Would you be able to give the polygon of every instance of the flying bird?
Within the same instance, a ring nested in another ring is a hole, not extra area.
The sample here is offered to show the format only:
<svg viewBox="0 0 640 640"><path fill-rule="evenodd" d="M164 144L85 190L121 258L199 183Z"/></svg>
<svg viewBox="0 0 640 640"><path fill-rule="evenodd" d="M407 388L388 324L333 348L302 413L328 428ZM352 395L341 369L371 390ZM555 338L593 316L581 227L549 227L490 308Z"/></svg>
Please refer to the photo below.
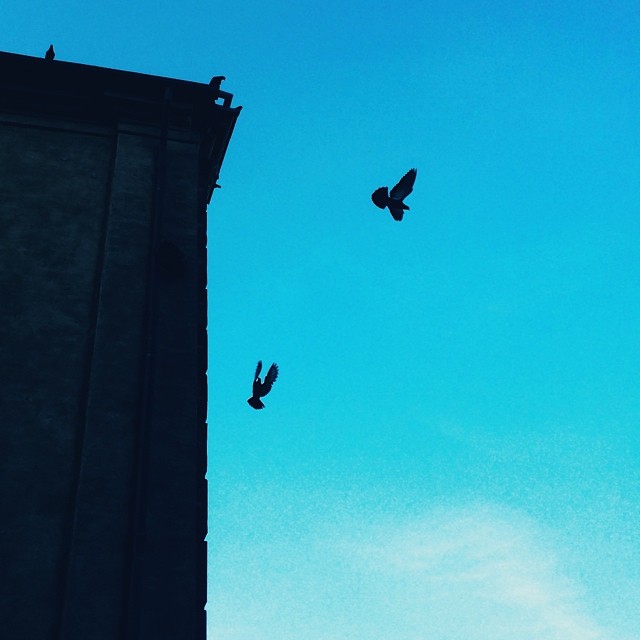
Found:
<svg viewBox="0 0 640 640"><path fill-rule="evenodd" d="M391 190L389 194L387 187L381 187L375 190L371 196L372 200L376 206L382 209L389 208L392 216L397 222L403 220L404 210L409 210L409 207L402 201L412 192L417 173L417 169L410 169Z"/></svg>
<svg viewBox="0 0 640 640"><path fill-rule="evenodd" d="M45 60L52 61L55 57L55 53L53 45L51 44L45 54Z"/></svg>
<svg viewBox="0 0 640 640"><path fill-rule="evenodd" d="M252 390L252 396L247 401L249 405L255 409L261 409L265 406L260 399L269 393L278 375L279 371L277 364L273 363L270 367L264 378L264 382L263 383L259 377L262 369L262 361L258 361L254 378Z"/></svg>

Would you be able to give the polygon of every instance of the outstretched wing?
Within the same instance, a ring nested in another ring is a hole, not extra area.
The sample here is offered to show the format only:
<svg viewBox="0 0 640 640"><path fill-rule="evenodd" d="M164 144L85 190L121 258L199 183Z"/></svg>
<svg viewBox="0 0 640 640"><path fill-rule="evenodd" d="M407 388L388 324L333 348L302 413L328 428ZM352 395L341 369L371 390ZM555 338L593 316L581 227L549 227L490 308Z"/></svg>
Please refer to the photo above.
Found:
<svg viewBox="0 0 640 640"><path fill-rule="evenodd" d="M256 371L254 376L254 380L256 380L259 376L261 372L262 368L262 362L260 359L257 364Z"/></svg>
<svg viewBox="0 0 640 640"><path fill-rule="evenodd" d="M381 187L376 189L371 196L372 200L376 206L382 209L386 208L388 197L388 191L387 187Z"/></svg>
<svg viewBox="0 0 640 640"><path fill-rule="evenodd" d="M270 391L274 383L277 378L279 371L277 364L273 363L269 369L265 377L263 382L260 387L260 397L267 395Z"/></svg>
<svg viewBox="0 0 640 640"><path fill-rule="evenodd" d="M410 169L393 188L389 194L392 199L401 201L412 192L417 173L417 169Z"/></svg>

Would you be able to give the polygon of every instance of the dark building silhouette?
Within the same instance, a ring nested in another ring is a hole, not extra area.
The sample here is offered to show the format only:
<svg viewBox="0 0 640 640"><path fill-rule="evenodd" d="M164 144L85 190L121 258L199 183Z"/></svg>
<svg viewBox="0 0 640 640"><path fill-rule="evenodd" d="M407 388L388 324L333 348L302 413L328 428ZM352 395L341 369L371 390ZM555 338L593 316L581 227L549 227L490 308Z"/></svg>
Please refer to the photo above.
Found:
<svg viewBox="0 0 640 640"><path fill-rule="evenodd" d="M15 640L205 639L207 495L206 480L206 371L207 365L206 212L240 108L231 106L232 95L220 90L220 83L202 84L0 52L0 637Z"/></svg>

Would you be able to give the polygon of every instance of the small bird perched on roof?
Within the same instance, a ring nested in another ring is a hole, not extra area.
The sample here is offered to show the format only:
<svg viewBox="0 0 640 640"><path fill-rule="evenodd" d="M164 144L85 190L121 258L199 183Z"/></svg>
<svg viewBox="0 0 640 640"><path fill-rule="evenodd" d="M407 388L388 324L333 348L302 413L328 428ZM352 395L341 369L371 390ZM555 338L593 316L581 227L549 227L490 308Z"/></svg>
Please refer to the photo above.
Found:
<svg viewBox="0 0 640 640"><path fill-rule="evenodd" d="M401 221L404 214L404 210L409 210L409 207L402 201L412 192L417 173L417 169L410 169L391 190L390 194L387 187L380 187L373 192L371 198L375 205L382 209L388 207L393 218L397 221Z"/></svg>
<svg viewBox="0 0 640 640"><path fill-rule="evenodd" d="M278 375L279 371L277 364L273 363L270 367L264 379L263 383L259 377L262 369L262 361L258 361L252 389L252 397L247 400L248 404L255 409L261 409L265 406L260 399L269 393Z"/></svg>
<svg viewBox="0 0 640 640"><path fill-rule="evenodd" d="M45 54L45 60L52 61L55 57L55 53L53 45L51 44Z"/></svg>
<svg viewBox="0 0 640 640"><path fill-rule="evenodd" d="M213 76L209 83L210 86L214 86L217 90L220 90L220 86L222 81L226 80L225 76Z"/></svg>

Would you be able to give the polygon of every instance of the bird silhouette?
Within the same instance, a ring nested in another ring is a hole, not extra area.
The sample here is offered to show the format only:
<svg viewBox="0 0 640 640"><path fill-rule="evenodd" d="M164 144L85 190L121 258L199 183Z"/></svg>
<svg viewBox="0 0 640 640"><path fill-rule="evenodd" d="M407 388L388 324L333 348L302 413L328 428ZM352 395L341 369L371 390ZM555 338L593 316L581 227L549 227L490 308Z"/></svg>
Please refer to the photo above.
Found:
<svg viewBox="0 0 640 640"><path fill-rule="evenodd" d="M45 54L45 60L52 61L55 57L55 53L53 45L51 44Z"/></svg>
<svg viewBox="0 0 640 640"><path fill-rule="evenodd" d="M225 76L215 76L210 80L209 85L215 87L219 92L220 88L221 82L225 80Z"/></svg>
<svg viewBox="0 0 640 640"><path fill-rule="evenodd" d="M382 209L389 208L392 216L397 222L403 220L404 210L409 210L409 207L402 201L412 192L417 173L417 169L410 169L391 190L390 194L387 187L381 187L375 190L371 196L372 200L376 206Z"/></svg>
<svg viewBox="0 0 640 640"><path fill-rule="evenodd" d="M259 377L262 369L262 361L258 361L254 378L252 390L252 395L247 401L249 405L255 409L261 409L265 406L260 399L269 393L278 375L279 371L277 364L273 363L270 367L264 378L264 382L263 383Z"/></svg>

